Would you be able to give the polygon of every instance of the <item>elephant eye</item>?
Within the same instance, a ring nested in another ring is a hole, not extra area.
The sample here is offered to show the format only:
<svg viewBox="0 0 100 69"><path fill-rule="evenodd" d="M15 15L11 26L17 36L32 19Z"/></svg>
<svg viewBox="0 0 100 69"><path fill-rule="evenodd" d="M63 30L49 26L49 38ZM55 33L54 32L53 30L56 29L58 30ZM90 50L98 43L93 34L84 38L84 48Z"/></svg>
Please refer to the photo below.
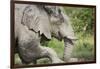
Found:
<svg viewBox="0 0 100 69"><path fill-rule="evenodd" d="M44 8L48 14L49 14L53 13L52 9L48 7L44 6Z"/></svg>
<svg viewBox="0 0 100 69"><path fill-rule="evenodd" d="M33 9L29 9L28 12L31 12L32 10Z"/></svg>
<svg viewBox="0 0 100 69"><path fill-rule="evenodd" d="M61 11L62 10L58 9L58 12L61 13Z"/></svg>
<svg viewBox="0 0 100 69"><path fill-rule="evenodd" d="M49 14L53 13L53 11L49 9L48 12Z"/></svg>

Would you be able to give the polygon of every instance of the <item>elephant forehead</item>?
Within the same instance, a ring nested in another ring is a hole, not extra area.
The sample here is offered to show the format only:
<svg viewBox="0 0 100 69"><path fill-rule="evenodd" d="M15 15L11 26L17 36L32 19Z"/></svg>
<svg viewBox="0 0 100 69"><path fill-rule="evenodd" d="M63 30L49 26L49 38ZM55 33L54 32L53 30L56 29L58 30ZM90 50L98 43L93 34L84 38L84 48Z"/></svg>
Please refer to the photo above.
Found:
<svg viewBox="0 0 100 69"><path fill-rule="evenodd" d="M55 13L55 15L58 11L59 13L58 9L61 9L57 6L45 6L47 12L51 13L49 14Z"/></svg>

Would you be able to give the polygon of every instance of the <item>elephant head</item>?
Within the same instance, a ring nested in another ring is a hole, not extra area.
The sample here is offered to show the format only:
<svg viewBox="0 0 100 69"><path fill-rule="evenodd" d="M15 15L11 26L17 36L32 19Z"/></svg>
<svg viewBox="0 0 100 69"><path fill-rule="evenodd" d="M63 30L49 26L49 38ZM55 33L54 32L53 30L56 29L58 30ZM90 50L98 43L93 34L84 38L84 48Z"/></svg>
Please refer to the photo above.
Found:
<svg viewBox="0 0 100 69"><path fill-rule="evenodd" d="M45 8L48 14L50 19L51 31L53 34L53 36L60 40L62 40L63 38L65 46L64 50L64 54L63 58L64 56L64 61L67 61L68 62L71 57L71 54L73 49L74 41L78 38L75 37L73 29L71 25L70 19L69 18L66 14L63 8L59 6L45 6Z"/></svg>
<svg viewBox="0 0 100 69"><path fill-rule="evenodd" d="M74 35L74 32L72 28L71 23L68 16L66 15L62 7L58 6L48 6L42 5L44 6L39 5L41 6L34 5L30 5L28 6L24 9L22 18L21 23L26 26L29 27L27 28L37 33L39 32L40 36L41 35L43 34L47 39L51 39L51 36L55 37L60 40L64 40L65 45L64 52L64 60L67 61L68 61L71 56L71 54L73 47L73 40L74 40L76 39Z"/></svg>

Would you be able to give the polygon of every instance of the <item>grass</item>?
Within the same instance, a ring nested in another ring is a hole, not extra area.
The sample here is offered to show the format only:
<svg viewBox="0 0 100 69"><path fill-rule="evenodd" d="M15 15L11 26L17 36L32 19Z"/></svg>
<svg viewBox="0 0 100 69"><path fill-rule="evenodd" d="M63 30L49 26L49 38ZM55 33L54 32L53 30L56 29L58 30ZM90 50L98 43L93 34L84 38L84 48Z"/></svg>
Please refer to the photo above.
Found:
<svg viewBox="0 0 100 69"><path fill-rule="evenodd" d="M83 59L87 61L90 60L94 60L94 46L95 48L94 43L94 38L93 34L77 33L77 37L78 39L75 44L74 47L72 54L72 57L80 59ZM64 48L64 42L62 41L58 41L58 40L54 38L46 45L49 47L55 50L57 53L60 59L61 58L62 60Z"/></svg>

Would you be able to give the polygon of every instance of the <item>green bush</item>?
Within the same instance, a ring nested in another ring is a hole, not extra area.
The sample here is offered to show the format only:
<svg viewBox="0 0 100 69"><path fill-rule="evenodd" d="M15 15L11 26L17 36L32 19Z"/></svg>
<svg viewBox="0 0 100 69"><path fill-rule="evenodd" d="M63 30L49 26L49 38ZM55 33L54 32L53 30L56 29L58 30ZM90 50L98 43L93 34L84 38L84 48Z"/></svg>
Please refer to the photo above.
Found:
<svg viewBox="0 0 100 69"><path fill-rule="evenodd" d="M95 12L93 8L83 8L79 7L81 8L77 7L68 7L66 8L65 6L65 10L68 16L69 16L72 23L73 28L75 32L87 32L92 33L93 32L94 22L95 24L94 20L94 16L95 18L94 14Z"/></svg>
<svg viewBox="0 0 100 69"><path fill-rule="evenodd" d="M85 36L84 38L82 37L77 41L72 54L74 56L72 57L81 58L87 60L93 60L94 58L94 43L93 38L90 38L94 36Z"/></svg>

